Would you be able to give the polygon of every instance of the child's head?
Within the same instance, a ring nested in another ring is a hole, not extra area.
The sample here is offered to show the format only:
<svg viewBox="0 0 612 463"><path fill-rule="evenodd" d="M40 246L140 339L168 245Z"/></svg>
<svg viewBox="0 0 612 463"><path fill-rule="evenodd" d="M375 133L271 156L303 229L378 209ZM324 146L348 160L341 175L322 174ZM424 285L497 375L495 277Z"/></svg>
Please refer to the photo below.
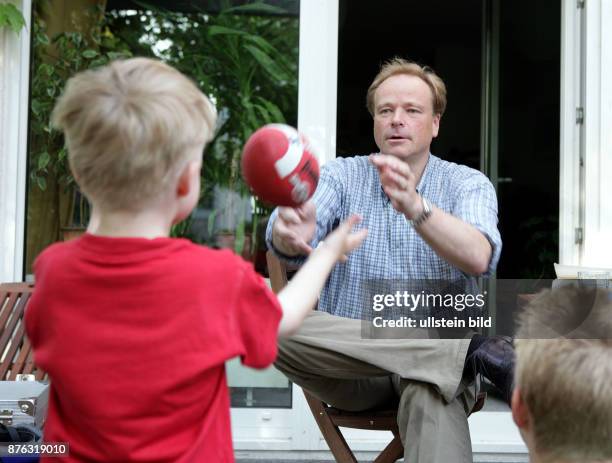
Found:
<svg viewBox="0 0 612 463"><path fill-rule="evenodd" d="M534 461L600 462L612 460L612 388L609 383L612 376L612 307L611 292L607 290L572 286L543 293L534 300L520 316L516 342L517 350L516 387L512 403L513 416L525 439Z"/></svg>
<svg viewBox="0 0 612 463"><path fill-rule="evenodd" d="M216 112L214 107L193 82L176 70L160 61L144 58L115 61L104 67L80 73L70 79L53 112L52 119L54 126L64 131L67 145L70 168L81 189L96 206L103 210L117 210L130 211L144 208L170 188L175 188L177 180L190 161L201 160L203 148L212 138L216 122Z"/></svg>

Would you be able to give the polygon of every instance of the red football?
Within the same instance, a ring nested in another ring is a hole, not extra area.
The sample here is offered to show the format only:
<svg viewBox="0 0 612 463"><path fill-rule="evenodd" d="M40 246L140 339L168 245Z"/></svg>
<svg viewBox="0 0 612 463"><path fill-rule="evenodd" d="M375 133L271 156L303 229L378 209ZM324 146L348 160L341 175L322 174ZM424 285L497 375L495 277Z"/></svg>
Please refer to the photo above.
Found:
<svg viewBox="0 0 612 463"><path fill-rule="evenodd" d="M244 146L242 160L242 172L245 180L255 194L265 202L280 206L296 207L308 200L315 191L319 177L319 167L317 158L305 136L292 127L282 124L269 124L259 129L251 135Z"/></svg>

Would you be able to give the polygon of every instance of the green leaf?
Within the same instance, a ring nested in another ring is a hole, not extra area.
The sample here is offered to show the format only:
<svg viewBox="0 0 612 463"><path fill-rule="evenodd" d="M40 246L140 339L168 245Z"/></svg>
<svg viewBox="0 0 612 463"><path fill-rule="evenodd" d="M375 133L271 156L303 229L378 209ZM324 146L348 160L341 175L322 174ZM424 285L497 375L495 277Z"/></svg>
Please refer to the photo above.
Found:
<svg viewBox="0 0 612 463"><path fill-rule="evenodd" d="M41 113L43 109L42 106L41 102L37 99L32 99L31 102L31 108L34 115L38 117Z"/></svg>
<svg viewBox="0 0 612 463"><path fill-rule="evenodd" d="M255 59L270 76L271 77L278 82L288 81L289 79L285 71L279 67L273 59L267 54L260 49L251 45L245 45L244 47Z"/></svg>
<svg viewBox="0 0 612 463"><path fill-rule="evenodd" d="M278 14L287 14L287 10L271 5L266 4L261 2L255 2L257 3L248 4L225 9L222 13L233 13L237 12L244 13L255 13Z"/></svg>
<svg viewBox="0 0 612 463"><path fill-rule="evenodd" d="M93 68L105 65L108 63L108 60L106 59L107 58L103 56L99 58L90 62L90 67Z"/></svg>
<svg viewBox="0 0 612 463"><path fill-rule="evenodd" d="M264 124L270 123L271 122L271 118L269 113L265 107L259 104L254 104L253 106L256 111L261 115L261 118Z"/></svg>
<svg viewBox="0 0 612 463"><path fill-rule="evenodd" d="M274 47L263 37L249 34L245 36L245 40L249 41L260 48L264 51L268 53L278 53Z"/></svg>
<svg viewBox="0 0 612 463"><path fill-rule="evenodd" d="M241 255L244 248L245 240L245 221L241 220L238 224L236 228L236 234L234 246L234 250L237 254Z"/></svg>
<svg viewBox="0 0 612 463"><path fill-rule="evenodd" d="M50 65L46 63L44 63L40 65L38 69L39 74L43 74L49 77L50 76L53 74L53 67Z"/></svg>
<svg viewBox="0 0 612 463"><path fill-rule="evenodd" d="M38 43L44 45L49 45L50 43L49 37L44 33L40 33L37 38Z"/></svg>
<svg viewBox="0 0 612 463"><path fill-rule="evenodd" d="M243 35L247 34L243 31L223 26L213 25L207 27L208 34L209 36L222 35Z"/></svg>
<svg viewBox="0 0 612 463"><path fill-rule="evenodd" d="M84 50L81 54L84 58L91 59L95 58L94 57L98 56L98 52L96 50L90 49L86 49L88 50Z"/></svg>
<svg viewBox="0 0 612 463"><path fill-rule="evenodd" d="M286 122L285 118L282 112L278 106L274 103L264 98L259 97L255 97L256 101L257 101L267 109L267 111L270 115L271 122L282 123Z"/></svg>
<svg viewBox="0 0 612 463"><path fill-rule="evenodd" d="M208 218L207 229L209 236L212 236L214 229L215 220L218 212L218 210L214 209L211 213Z"/></svg>
<svg viewBox="0 0 612 463"><path fill-rule="evenodd" d="M6 4L0 4L0 29L7 26L11 29L16 33L19 33L22 28L25 27L25 21L21 13L13 4L8 3Z"/></svg>
<svg viewBox="0 0 612 463"><path fill-rule="evenodd" d="M40 190L45 191L46 191L47 185L46 179L44 177L40 177L40 176L36 178L37 184Z"/></svg>
<svg viewBox="0 0 612 463"><path fill-rule="evenodd" d="M108 52L107 55L109 59L110 60L114 60L124 58L128 58L131 56L130 53L124 52Z"/></svg>
<svg viewBox="0 0 612 463"><path fill-rule="evenodd" d="M43 152L38 159L38 169L41 170L46 168L50 161L50 156L48 152Z"/></svg>

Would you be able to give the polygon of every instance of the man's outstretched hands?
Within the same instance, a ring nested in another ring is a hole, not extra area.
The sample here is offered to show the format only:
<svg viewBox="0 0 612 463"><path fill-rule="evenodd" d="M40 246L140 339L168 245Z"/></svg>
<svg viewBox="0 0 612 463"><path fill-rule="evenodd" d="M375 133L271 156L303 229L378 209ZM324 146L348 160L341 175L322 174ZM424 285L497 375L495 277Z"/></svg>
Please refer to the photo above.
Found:
<svg viewBox="0 0 612 463"><path fill-rule="evenodd" d="M278 215L274 223L272 234L272 240L274 247L284 254L291 256L304 255L308 255L313 250L309 244L312 240L314 236L316 227L316 207L313 201L308 200L298 208L279 207L278 211Z"/></svg>
<svg viewBox="0 0 612 463"><path fill-rule="evenodd" d="M405 215L410 221L419 216L422 211L422 203L416 189L416 185L417 181L416 176L407 163L391 155L378 154L369 156L370 161L377 169L383 189L389 198L394 208Z"/></svg>

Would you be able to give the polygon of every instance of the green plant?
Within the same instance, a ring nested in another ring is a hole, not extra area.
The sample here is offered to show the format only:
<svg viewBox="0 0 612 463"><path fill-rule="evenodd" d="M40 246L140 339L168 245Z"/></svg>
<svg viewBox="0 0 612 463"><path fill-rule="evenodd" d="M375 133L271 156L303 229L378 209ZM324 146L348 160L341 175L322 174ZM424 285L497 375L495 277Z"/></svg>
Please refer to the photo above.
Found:
<svg viewBox="0 0 612 463"><path fill-rule="evenodd" d="M51 111L68 78L76 72L106 64L110 60L131 55L157 57L167 62L191 77L216 105L219 113L217 133L207 149L202 174L202 197L199 208L210 211L203 228L207 231L210 224L211 235L230 228L235 235L234 249L240 253L245 242L250 241L253 248L258 245L257 226L267 209L256 200L253 204L240 174L240 163L242 148L248 136L262 125L272 122L297 122L298 18L285 16L283 10L260 2L234 7L225 0L220 13L211 14L201 9L189 13L164 11L143 4L141 9L103 11L99 8L90 11L92 27L75 27L73 32L65 32L51 38L40 15L34 15L30 147L30 183L43 191L56 184L75 198L74 211L68 215L81 224L87 223L87 206L77 189L68 167L67 154L62 135L50 126ZM197 222L193 219L172 228L173 235L199 238L191 226ZM220 191L234 192L224 201L215 197ZM215 244L214 237L207 236L208 244Z"/></svg>
<svg viewBox="0 0 612 463"><path fill-rule="evenodd" d="M250 134L264 124L274 122L296 123L297 112L298 19L284 16L284 10L259 2L233 7L225 0L219 13L211 14L201 9L191 13L166 11L143 4L140 11L108 11L111 28L136 54L159 57L191 77L217 106L219 117L217 132L206 153L203 166L201 208L210 210L205 226L209 236L229 228L236 234L234 249L240 254L247 232L251 235L251 244L254 249L258 245L257 227L260 216L268 211L257 199L253 207L245 208L243 197L249 194L240 174L240 163L243 145ZM220 194L225 195L225 201L217 199Z"/></svg>
<svg viewBox="0 0 612 463"><path fill-rule="evenodd" d="M15 33L19 33L24 26L25 28L25 21L21 13L13 4L9 3L0 3L0 29L7 27L14 31Z"/></svg>
<svg viewBox="0 0 612 463"><path fill-rule="evenodd" d="M51 176L65 192L72 192L73 203L69 215L71 222L63 225L74 226L84 226L88 221L89 209L85 199L79 192L69 169L66 149L63 135L51 126L51 112L69 77L80 71L104 65L111 60L132 55L129 49L115 37L105 26L104 17L97 8L90 12L95 26L86 32L63 32L51 39L46 32L46 25L38 15L33 22L33 52L30 108L31 112L30 125L30 181L44 192L48 186L48 180Z"/></svg>

